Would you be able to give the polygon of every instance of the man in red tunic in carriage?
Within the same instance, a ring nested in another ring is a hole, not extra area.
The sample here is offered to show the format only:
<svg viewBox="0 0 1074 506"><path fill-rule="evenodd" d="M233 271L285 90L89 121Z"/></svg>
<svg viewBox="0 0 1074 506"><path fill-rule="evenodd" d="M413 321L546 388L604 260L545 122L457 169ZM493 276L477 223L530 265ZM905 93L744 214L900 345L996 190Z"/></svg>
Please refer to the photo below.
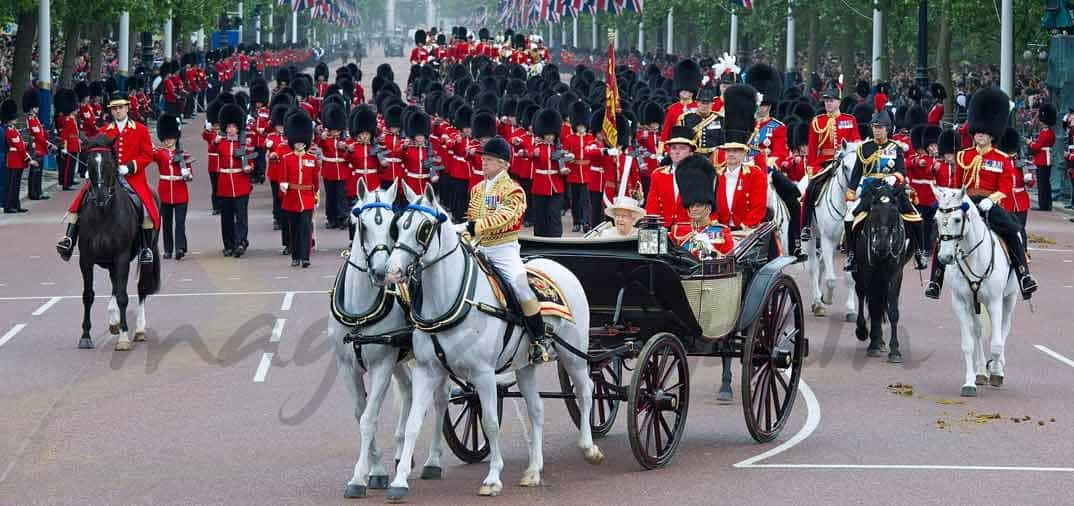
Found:
<svg viewBox="0 0 1074 506"><path fill-rule="evenodd" d="M145 210L142 226L141 238L142 242L138 261L142 264L151 264L153 260L152 248L154 231L160 228L160 217L154 194L150 188L146 176L146 170L153 161L154 152L149 130L145 125L131 120L128 116L130 104L126 93L118 92L113 94L108 106L112 121L100 130L100 134L106 136L113 141L112 148L115 155L119 175L123 177L129 187L139 198ZM57 249L63 261L68 261L72 254L77 240L78 226L77 220L82 201L90 184L88 179L75 198L69 209L66 232L57 245Z"/></svg>

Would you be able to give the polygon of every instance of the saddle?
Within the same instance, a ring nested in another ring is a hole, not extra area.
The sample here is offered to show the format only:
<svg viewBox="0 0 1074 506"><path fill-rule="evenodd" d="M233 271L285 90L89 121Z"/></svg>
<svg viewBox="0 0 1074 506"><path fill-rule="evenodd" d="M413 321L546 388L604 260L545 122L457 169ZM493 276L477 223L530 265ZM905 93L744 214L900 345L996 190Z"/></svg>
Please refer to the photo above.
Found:
<svg viewBox="0 0 1074 506"><path fill-rule="evenodd" d="M559 286L547 274L527 265L526 270L528 284L538 298L540 315L559 317L573 322L573 315ZM499 304L503 307L508 315L521 315L522 311L517 295L503 275L491 265L484 255L479 252L475 252L474 256L480 269L486 276Z"/></svg>

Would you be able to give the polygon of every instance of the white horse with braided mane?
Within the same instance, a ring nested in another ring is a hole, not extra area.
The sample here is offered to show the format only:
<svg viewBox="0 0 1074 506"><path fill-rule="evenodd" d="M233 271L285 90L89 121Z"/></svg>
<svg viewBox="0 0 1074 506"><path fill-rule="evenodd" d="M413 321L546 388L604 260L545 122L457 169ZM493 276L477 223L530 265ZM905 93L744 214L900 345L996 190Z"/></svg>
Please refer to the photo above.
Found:
<svg viewBox="0 0 1074 506"><path fill-rule="evenodd" d="M511 323L489 313L503 310L488 279L477 269L476 260L462 244L462 240L429 185L423 194L416 194L404 186L409 204L397 217L397 236L390 260L386 280L392 283L402 282L405 276L413 276L420 280L423 292L420 309L416 300L410 313L416 326L413 337L413 347L416 363L413 373L414 397L406 429L404 448L387 496L390 501L402 501L409 492L407 479L411 469L411 458L432 393L443 390L449 373L473 385L482 404L481 420L490 452L489 471L479 490L479 496L496 496L503 490L500 474L503 467L497 409L497 372L515 371L519 389L526 402L530 425L529 463L518 485L526 487L541 485L544 406L538 392L536 369L529 361L530 339L519 321ZM577 350L588 351L589 307L583 287L573 274L558 263L545 259L537 259L527 263L557 282L574 319L546 316L544 322L561 341ZM570 376L575 388L581 420L589 420L593 391L587 360L557 345L559 363ZM605 457L593 442L590 424L581 422L578 444L586 460L595 465Z"/></svg>
<svg viewBox="0 0 1074 506"><path fill-rule="evenodd" d="M1012 324L1013 312L1019 291L1016 275L1009 262L1000 240L989 228L975 206L962 190L953 190L934 187L939 206L935 216L939 240L937 260L945 265L945 278L951 291L952 303L960 325L962 347L966 370L961 396L977 396L977 386L987 384L996 387L1003 386L1006 342ZM978 304L986 309L991 331L989 358L985 358L986 342L982 333L982 316L978 310ZM986 199L981 201L987 206L992 202Z"/></svg>
<svg viewBox="0 0 1074 506"><path fill-rule="evenodd" d="M845 197L856 158L856 151L861 142L844 142L840 150L836 153L830 170L835 171L824 186L814 190L823 192L816 200L812 225L813 237L808 241L803 241L808 259L812 297L811 311L816 316L827 316L826 306L833 304L836 281L835 273L842 269L834 263L834 253L841 241L844 231L844 219L847 209ZM847 273L843 277L847 287L846 314L846 321L851 322L856 321L858 309L853 277Z"/></svg>
<svg viewBox="0 0 1074 506"><path fill-rule="evenodd" d="M356 226L355 237L340 274L343 278L336 284L332 299L332 316L328 328L330 338L334 345L339 372L355 400L355 415L360 425L360 455L345 491L346 498L365 497L369 488L382 489L388 486L388 475L374 441L378 426L381 407L392 379L396 380L400 411L394 435L396 459L403 446L404 432L411 404L412 391L409 367L400 360L400 348L391 344L386 336L409 332L410 325L406 313L393 294L386 290L382 276L375 276L376 270L382 272L392 247L390 230L394 213L393 204L397 194L396 184L385 190L369 191L360 181L357 200L350 217ZM443 452L444 440L441 431L435 431L422 478L439 479L443 473L440 459ZM447 395L438 395L437 401L438 414L447 408ZM368 374L369 387L366 391L364 379ZM353 341L361 338L357 347Z"/></svg>

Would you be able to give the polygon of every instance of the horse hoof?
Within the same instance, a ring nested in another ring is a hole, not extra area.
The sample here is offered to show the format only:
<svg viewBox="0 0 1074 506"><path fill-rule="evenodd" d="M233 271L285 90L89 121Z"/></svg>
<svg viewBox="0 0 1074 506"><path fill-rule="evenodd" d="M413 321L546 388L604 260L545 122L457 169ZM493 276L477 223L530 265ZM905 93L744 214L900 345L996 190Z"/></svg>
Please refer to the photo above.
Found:
<svg viewBox="0 0 1074 506"><path fill-rule="evenodd" d="M525 472L519 483L519 486L524 487L537 487L541 485L540 472Z"/></svg>
<svg viewBox="0 0 1074 506"><path fill-rule="evenodd" d="M961 388L960 395L963 397L977 397L977 386L964 386Z"/></svg>
<svg viewBox="0 0 1074 506"><path fill-rule="evenodd" d="M421 474L420 478L424 480L438 480L442 479L443 471L441 467L433 466L424 466Z"/></svg>
<svg viewBox="0 0 1074 506"><path fill-rule="evenodd" d="M814 303L811 308L812 314L816 317L827 317L827 312L825 308L822 304L818 303Z"/></svg>
<svg viewBox="0 0 1074 506"><path fill-rule="evenodd" d="M869 339L869 337L868 333L865 329L859 328L858 327L855 331L855 335L858 340L861 341L865 341Z"/></svg>
<svg viewBox="0 0 1074 506"><path fill-rule="evenodd" d="M990 375L989 378L989 384L991 387L998 388L1003 386L1004 377L1000 375Z"/></svg>
<svg viewBox="0 0 1074 506"><path fill-rule="evenodd" d="M888 362L895 364L903 363L903 358L901 353L897 351L894 351L888 354Z"/></svg>
<svg viewBox="0 0 1074 506"><path fill-rule="evenodd" d="M388 475L376 475L368 477L368 489L376 489L378 490L387 489L390 481Z"/></svg>
<svg viewBox="0 0 1074 506"><path fill-rule="evenodd" d="M110 324L109 327L109 331L111 335L118 335L120 331L119 325L117 324Z"/></svg>
<svg viewBox="0 0 1074 506"><path fill-rule="evenodd" d="M131 348L131 341L121 341L116 343L115 347L115 351L129 351Z"/></svg>
<svg viewBox="0 0 1074 506"><path fill-rule="evenodd" d="M502 485L498 483L490 485L483 484L479 489L479 496L488 497L494 497L499 495L502 491Z"/></svg>
<svg viewBox="0 0 1074 506"><path fill-rule="evenodd" d="M845 321L848 322L854 322L856 321L858 316L856 312L847 312L845 316Z"/></svg>
<svg viewBox="0 0 1074 506"><path fill-rule="evenodd" d="M604 455L600 449L595 445L591 447L583 450L583 454L585 459L588 463L593 465L597 465L601 464L604 460Z"/></svg>
<svg viewBox="0 0 1074 506"><path fill-rule="evenodd" d="M729 388L725 389L721 388L717 396L717 401L722 402L728 402L728 403L733 401L733 392Z"/></svg>
<svg viewBox="0 0 1074 506"><path fill-rule="evenodd" d="M869 357L880 357L882 354L882 350L878 348L871 348L871 347L867 349L866 355Z"/></svg>
<svg viewBox="0 0 1074 506"><path fill-rule="evenodd" d="M79 339L78 345L78 349L94 349L95 346L91 338L85 337Z"/></svg>
<svg viewBox="0 0 1074 506"><path fill-rule="evenodd" d="M367 487L362 485L354 484L348 484L345 491L344 497L348 499L357 498L363 498L367 497Z"/></svg>
<svg viewBox="0 0 1074 506"><path fill-rule="evenodd" d="M136 332L134 335L132 340L135 342L142 342L146 341L146 336L145 332Z"/></svg>
<svg viewBox="0 0 1074 506"><path fill-rule="evenodd" d="M386 498L388 502L393 503L398 503L405 502L406 498L409 493L409 489L406 487L389 487L387 491Z"/></svg>
<svg viewBox="0 0 1074 506"><path fill-rule="evenodd" d="M829 294L830 295L822 295L821 300L822 303L826 305L830 305L832 304L833 296Z"/></svg>
<svg viewBox="0 0 1074 506"><path fill-rule="evenodd" d="M986 375L981 374L977 374L975 379L975 383L976 385L981 386L988 384L989 380L988 376Z"/></svg>

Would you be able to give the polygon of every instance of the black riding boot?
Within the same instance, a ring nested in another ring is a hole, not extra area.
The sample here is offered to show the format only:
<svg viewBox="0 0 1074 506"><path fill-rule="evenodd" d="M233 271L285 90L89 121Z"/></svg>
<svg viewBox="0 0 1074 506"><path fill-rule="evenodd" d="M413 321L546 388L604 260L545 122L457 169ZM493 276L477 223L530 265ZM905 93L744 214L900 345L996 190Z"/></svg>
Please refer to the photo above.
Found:
<svg viewBox="0 0 1074 506"><path fill-rule="evenodd" d="M803 205L802 216L802 225L800 235L800 241L805 242L812 240L812 235L811 226L813 215L813 207L807 202Z"/></svg>
<svg viewBox="0 0 1074 506"><path fill-rule="evenodd" d="M547 331L540 313L524 317L524 323L532 338L532 344L530 358L530 362L534 364L540 364L548 362L552 360L552 347L547 335Z"/></svg>
<svg viewBox="0 0 1074 506"><path fill-rule="evenodd" d="M843 271L852 272L856 270L855 253L855 248L853 228L853 222L844 222L845 231L844 236L844 240L846 247L846 260Z"/></svg>
<svg viewBox="0 0 1074 506"><path fill-rule="evenodd" d="M63 261L69 261L73 253L78 237L78 223L68 223L65 234L57 244L57 250Z"/></svg>
<svg viewBox="0 0 1074 506"><path fill-rule="evenodd" d="M932 256L932 267L930 276L930 280L925 291L925 297L932 299L939 299L940 294L943 284L945 270L945 266L938 261L935 254Z"/></svg>
<svg viewBox="0 0 1074 506"><path fill-rule="evenodd" d="M154 229L141 229L141 250L139 256L139 263L144 264L152 264L154 260L154 257L152 249Z"/></svg>
<svg viewBox="0 0 1074 506"><path fill-rule="evenodd" d="M925 270L929 267L926 259L928 256L928 252L922 248L925 241L924 223L920 221L915 222L906 222L910 233L910 247L913 248L913 254L915 265L915 270Z"/></svg>
<svg viewBox="0 0 1074 506"><path fill-rule="evenodd" d="M1008 241L1008 248L1010 251L1012 259L1012 267L1015 271L1019 281L1019 287L1024 300L1029 300L1038 287L1037 282L1029 272L1025 255L1025 251L1021 243Z"/></svg>

